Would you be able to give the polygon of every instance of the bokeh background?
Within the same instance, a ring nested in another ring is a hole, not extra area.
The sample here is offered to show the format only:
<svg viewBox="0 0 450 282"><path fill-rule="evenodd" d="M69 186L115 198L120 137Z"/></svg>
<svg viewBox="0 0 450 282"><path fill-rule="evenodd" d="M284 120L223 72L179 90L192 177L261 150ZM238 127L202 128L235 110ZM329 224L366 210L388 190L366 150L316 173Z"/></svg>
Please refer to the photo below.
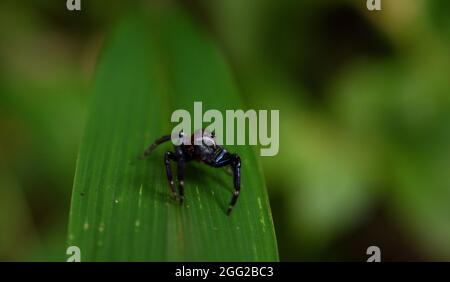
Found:
<svg viewBox="0 0 450 282"><path fill-rule="evenodd" d="M450 2L446 0L382 0L382 11L368 12L365 0L316 1L262 0L187 0L178 2L225 54L244 100L249 108L280 110L280 152L276 157L262 158L277 235L281 260L308 261L367 260L366 249L372 245L380 246L383 260L450 260ZM128 7L152 9L152 5L167 5L167 1L82 1L82 12L68 12L64 1L23 1L1 0L0 5L0 260L58 261L64 259L70 197L78 147L87 113L90 84L103 43L113 25Z"/></svg>

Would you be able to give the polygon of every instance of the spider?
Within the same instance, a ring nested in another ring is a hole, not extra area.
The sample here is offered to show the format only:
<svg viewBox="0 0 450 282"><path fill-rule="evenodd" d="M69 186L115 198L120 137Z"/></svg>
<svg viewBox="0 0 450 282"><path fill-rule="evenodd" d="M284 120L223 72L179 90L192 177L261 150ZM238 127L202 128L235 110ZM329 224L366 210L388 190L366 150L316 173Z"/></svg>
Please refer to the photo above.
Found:
<svg viewBox="0 0 450 282"><path fill-rule="evenodd" d="M241 162L240 157L236 154L231 154L224 148L217 144L214 132L210 133L202 128L201 134L191 134L191 145L183 144L187 142L182 142L181 145L174 145L174 152L166 151L164 155L164 161L167 179L169 183L172 198L178 199L181 205L184 199L184 179L185 163L194 160L199 161L207 165L217 168L223 167L229 165L232 169L234 186L234 190L227 212L229 216L240 194L240 184L241 176L240 172ZM159 145L172 139L170 135L164 135L158 139L146 149L140 159L143 159L151 154L154 149ZM170 161L177 162L178 191L180 193L177 195L173 179ZM184 139L184 134L182 130L178 136Z"/></svg>

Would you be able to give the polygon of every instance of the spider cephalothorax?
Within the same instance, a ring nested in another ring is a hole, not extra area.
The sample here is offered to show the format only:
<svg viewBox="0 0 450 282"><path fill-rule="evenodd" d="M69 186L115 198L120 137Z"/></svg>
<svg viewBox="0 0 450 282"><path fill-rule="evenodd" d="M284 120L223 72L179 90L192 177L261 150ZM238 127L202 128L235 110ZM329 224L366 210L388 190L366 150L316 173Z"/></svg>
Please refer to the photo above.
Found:
<svg viewBox="0 0 450 282"><path fill-rule="evenodd" d="M184 197L184 179L185 163L192 160L196 160L216 168L227 166L229 165L232 169L233 174L234 190L227 213L230 214L240 194L240 172L241 162L238 155L227 152L225 148L217 144L214 133L210 133L202 129L199 135L199 132L192 134L189 139L190 142L183 142L185 139L183 132L180 132L179 137L181 141L179 145L174 145L174 152L166 151L164 157L164 161L167 177L173 198L178 199L180 203L183 203ZM171 135L165 135L158 139L146 149L141 158L142 159L151 154L152 151L160 144L171 140ZM174 184L170 162L171 160L177 162L178 168L177 174L178 178L178 195Z"/></svg>

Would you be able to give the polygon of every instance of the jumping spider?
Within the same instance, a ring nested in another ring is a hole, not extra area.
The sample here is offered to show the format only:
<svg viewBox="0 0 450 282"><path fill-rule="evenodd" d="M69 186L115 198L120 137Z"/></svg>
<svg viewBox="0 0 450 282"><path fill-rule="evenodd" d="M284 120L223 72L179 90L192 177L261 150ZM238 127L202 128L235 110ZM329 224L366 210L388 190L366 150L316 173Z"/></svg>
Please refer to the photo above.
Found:
<svg viewBox="0 0 450 282"><path fill-rule="evenodd" d="M174 145L174 152L167 151L164 155L164 160L167 178L170 186L172 198L178 199L181 205L184 199L184 179L185 163L194 160L199 161L207 165L217 168L229 165L232 169L234 184L234 191L226 214L229 215L235 205L240 193L240 170L241 164L240 157L236 154L232 154L228 152L221 146L216 143L214 132L210 133L204 130L199 134L191 134L190 145L185 145L183 141L180 145ZM158 139L146 149L140 159L143 159L152 153L157 146L172 139L170 135L165 135ZM170 164L170 160L177 162L178 168L178 189L179 193L177 197ZM184 139L184 133L180 131L179 138Z"/></svg>

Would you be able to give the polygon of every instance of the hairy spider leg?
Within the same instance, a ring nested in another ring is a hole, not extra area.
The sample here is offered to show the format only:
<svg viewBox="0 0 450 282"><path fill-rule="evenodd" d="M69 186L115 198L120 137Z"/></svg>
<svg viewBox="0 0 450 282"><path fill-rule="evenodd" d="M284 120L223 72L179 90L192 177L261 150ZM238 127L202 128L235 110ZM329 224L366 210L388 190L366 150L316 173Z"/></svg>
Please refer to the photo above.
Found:
<svg viewBox="0 0 450 282"><path fill-rule="evenodd" d="M241 173L240 175L241 162L240 157L237 155L233 155L233 160L231 164L231 165L233 169L234 190L227 213L229 215L235 205L240 194L240 189Z"/></svg>
<svg viewBox="0 0 450 282"><path fill-rule="evenodd" d="M184 155L181 149L181 147L178 147L177 150L177 155L178 161L177 159L178 165L177 173L178 181L178 186L179 198L180 204L182 204L184 200L184 183L185 161Z"/></svg>
<svg viewBox="0 0 450 282"><path fill-rule="evenodd" d="M233 174L234 190L229 206L227 211L227 215L231 215L230 214L232 210L235 205L240 194L240 186L241 176L240 171L241 165L241 161L239 156L235 154L231 154L223 150L217 157L214 161L213 166L216 167L221 167L229 165L231 166Z"/></svg>
<svg viewBox="0 0 450 282"><path fill-rule="evenodd" d="M177 161L175 154L169 151L166 151L164 155L164 160L166 172L167 179L169 183L171 191L171 194L172 198L176 199L178 197L177 196L173 180L172 172L170 164L170 160L175 161Z"/></svg>
<svg viewBox="0 0 450 282"><path fill-rule="evenodd" d="M142 160L151 154L154 149L159 145L172 139L170 135L165 135L154 141L154 143L149 146L139 158L140 159Z"/></svg>

